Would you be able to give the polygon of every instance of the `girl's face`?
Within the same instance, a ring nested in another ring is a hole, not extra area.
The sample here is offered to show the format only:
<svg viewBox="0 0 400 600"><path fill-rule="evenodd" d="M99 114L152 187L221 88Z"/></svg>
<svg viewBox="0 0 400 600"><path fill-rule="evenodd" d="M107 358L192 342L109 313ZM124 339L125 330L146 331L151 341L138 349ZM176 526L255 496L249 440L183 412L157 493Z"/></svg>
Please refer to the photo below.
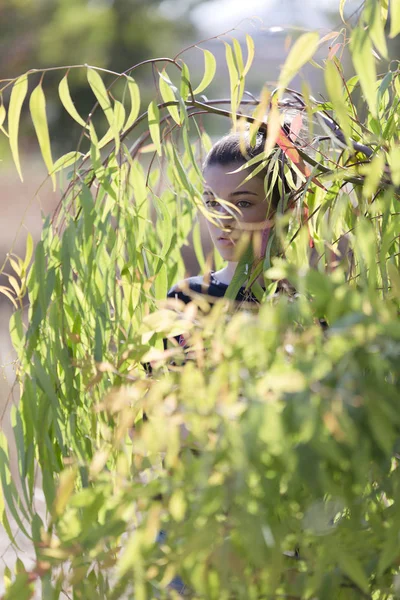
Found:
<svg viewBox="0 0 400 600"><path fill-rule="evenodd" d="M212 165L205 168L204 173L205 184L203 196L206 207L213 212L218 212L221 216L217 225L208 221L208 226L213 243L225 261L238 261L236 247L239 239L244 231L255 232L260 232L270 227L268 219L271 215L270 201L265 198L263 177L256 176L243 183L249 173L248 169L235 173L230 173L240 166L236 162L226 165ZM234 207L227 206L218 202L218 198L231 203Z"/></svg>

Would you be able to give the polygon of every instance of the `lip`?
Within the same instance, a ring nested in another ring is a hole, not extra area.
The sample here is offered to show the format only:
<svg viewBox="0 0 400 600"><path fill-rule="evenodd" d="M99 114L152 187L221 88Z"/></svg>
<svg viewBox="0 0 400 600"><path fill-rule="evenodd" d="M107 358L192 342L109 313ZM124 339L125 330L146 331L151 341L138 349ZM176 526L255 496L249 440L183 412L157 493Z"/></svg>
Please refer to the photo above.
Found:
<svg viewBox="0 0 400 600"><path fill-rule="evenodd" d="M218 241L218 243L224 246L229 246L234 245L234 243L232 239L223 237L219 237L217 241Z"/></svg>

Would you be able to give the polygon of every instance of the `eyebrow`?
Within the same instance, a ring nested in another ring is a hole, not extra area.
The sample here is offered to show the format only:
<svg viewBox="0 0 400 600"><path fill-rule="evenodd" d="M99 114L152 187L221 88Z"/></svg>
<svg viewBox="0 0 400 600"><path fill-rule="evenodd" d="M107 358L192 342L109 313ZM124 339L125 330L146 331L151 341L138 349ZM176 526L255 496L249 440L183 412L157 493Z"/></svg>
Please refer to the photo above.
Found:
<svg viewBox="0 0 400 600"><path fill-rule="evenodd" d="M247 190L243 190L239 191L231 192L230 197L233 197L245 195L252 195L257 196L258 194L254 192ZM210 190L205 190L203 193L203 195L207 195L215 197L215 194Z"/></svg>

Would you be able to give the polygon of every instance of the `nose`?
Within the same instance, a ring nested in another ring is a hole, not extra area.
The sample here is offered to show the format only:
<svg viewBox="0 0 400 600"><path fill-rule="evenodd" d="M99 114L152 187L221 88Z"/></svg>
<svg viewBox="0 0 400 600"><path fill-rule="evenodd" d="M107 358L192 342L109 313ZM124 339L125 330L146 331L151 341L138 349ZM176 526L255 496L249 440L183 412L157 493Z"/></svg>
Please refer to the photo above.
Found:
<svg viewBox="0 0 400 600"><path fill-rule="evenodd" d="M220 223L223 228L230 228L232 227L235 220L235 216L234 216L232 207L228 206L224 204L220 203L218 207L218 212L220 216L220 220L219 218Z"/></svg>

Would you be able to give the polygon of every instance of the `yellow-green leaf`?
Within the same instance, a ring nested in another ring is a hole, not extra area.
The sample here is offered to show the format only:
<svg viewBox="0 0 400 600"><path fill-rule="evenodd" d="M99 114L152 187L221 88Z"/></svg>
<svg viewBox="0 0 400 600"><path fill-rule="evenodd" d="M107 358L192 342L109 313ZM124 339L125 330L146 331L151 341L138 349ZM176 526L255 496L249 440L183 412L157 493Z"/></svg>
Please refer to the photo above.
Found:
<svg viewBox="0 0 400 600"><path fill-rule="evenodd" d="M6 110L3 104L1 104L0 107L0 128L5 134L5 130L2 127L6 117Z"/></svg>
<svg viewBox="0 0 400 600"><path fill-rule="evenodd" d="M375 156L369 165L365 167L366 177L363 188L363 193L364 197L369 198L375 194L379 185L383 172L385 161L384 154L380 153Z"/></svg>
<svg viewBox="0 0 400 600"><path fill-rule="evenodd" d="M152 140L156 148L158 154L160 157L162 153L160 137L160 119L159 110L157 105L154 100L150 102L148 109L148 117L149 129Z"/></svg>
<svg viewBox="0 0 400 600"><path fill-rule="evenodd" d="M61 81L58 88L59 94L60 99L65 109L72 118L79 124L83 127L88 129L88 124L83 120L76 109L71 97L69 88L67 75L65 75Z"/></svg>
<svg viewBox="0 0 400 600"><path fill-rule="evenodd" d="M216 69L216 60L213 54L208 50L202 49L204 56L204 74L202 79L200 83L193 92L194 94L198 94L208 87L208 86L212 81L215 75Z"/></svg>
<svg viewBox="0 0 400 600"><path fill-rule="evenodd" d="M57 516L61 515L64 511L71 495L74 489L75 480L76 476L76 471L75 467L70 469L66 469L62 471L60 475L59 484L56 497L54 504L54 512Z"/></svg>
<svg viewBox="0 0 400 600"><path fill-rule="evenodd" d="M76 162L85 155L82 153L76 151L72 151L63 155L54 163L52 172L55 173L61 170L70 166Z"/></svg>
<svg viewBox="0 0 400 600"><path fill-rule="evenodd" d="M364 12L364 18L368 26L371 39L377 50L384 58L388 59L388 54L384 28L384 23L379 3L374 0L368 0Z"/></svg>
<svg viewBox="0 0 400 600"><path fill-rule="evenodd" d="M188 97L190 89L190 74L188 66L184 62L182 65L181 79L180 90L180 95L183 101L186 101Z"/></svg>
<svg viewBox="0 0 400 600"><path fill-rule="evenodd" d="M160 74L159 86L161 95L164 102L168 103L173 102L178 102L174 92L175 87L170 80L165 70L163 70ZM172 105L167 107L167 109L174 121L179 125L181 124L180 120L179 113L177 106Z"/></svg>
<svg viewBox="0 0 400 600"><path fill-rule="evenodd" d="M231 110L232 114L232 121L235 128L236 128L237 115L236 115L238 104L239 75L235 64L233 52L232 48L229 44L225 42L226 58L226 63L227 63L230 81Z"/></svg>
<svg viewBox="0 0 400 600"><path fill-rule="evenodd" d="M250 69L254 59L255 52L255 48L254 41L250 35L246 34L247 55L247 59L246 64L243 71L243 75L246 76Z"/></svg>
<svg viewBox="0 0 400 600"><path fill-rule="evenodd" d="M396 37L400 32L400 4L399 0L391 0L390 9L391 21L390 34L390 38Z"/></svg>
<svg viewBox="0 0 400 600"><path fill-rule="evenodd" d="M10 148L15 165L21 180L23 180L20 164L18 146L18 137L20 117L22 106L28 90L28 75L24 74L16 80L13 86L10 98L8 113L8 127Z"/></svg>
<svg viewBox="0 0 400 600"><path fill-rule="evenodd" d="M346 22L344 18L344 7L347 0L340 0L339 9L340 16L343 22L346 23Z"/></svg>
<svg viewBox="0 0 400 600"><path fill-rule="evenodd" d="M352 33L350 46L354 67L359 79L364 96L367 101L370 110L373 116L377 116L376 101L376 68L372 45L368 32L361 27L356 27Z"/></svg>
<svg viewBox="0 0 400 600"><path fill-rule="evenodd" d="M393 184L396 186L400 186L400 146L393 145L389 153L389 161L392 177Z"/></svg>
<svg viewBox="0 0 400 600"><path fill-rule="evenodd" d="M30 233L28 231L26 242L26 246L25 257L23 261L24 265L25 270L29 264L32 257L34 246L33 238L32 237Z"/></svg>
<svg viewBox="0 0 400 600"><path fill-rule="evenodd" d="M333 61L329 60L326 62L325 73L325 82L327 90L343 132L348 146L351 146L351 122L349 116L345 99L342 90L343 82Z"/></svg>
<svg viewBox="0 0 400 600"><path fill-rule="evenodd" d="M313 32L309 33L306 33L299 37L291 49L282 69L278 82L279 93L279 97L281 97L291 80L298 72L313 56L318 46L319 41L319 37L318 33Z"/></svg>
<svg viewBox="0 0 400 600"><path fill-rule="evenodd" d="M139 87L135 80L131 76L126 76L131 103L131 108L130 113L127 119L124 127L123 132L127 131L134 123L139 115L140 107L140 92Z"/></svg>
<svg viewBox="0 0 400 600"><path fill-rule="evenodd" d="M90 86L95 96L105 115L110 126L112 125L114 117L110 99L107 90L101 77L97 71L89 67L87 71L87 78Z"/></svg>
<svg viewBox="0 0 400 600"><path fill-rule="evenodd" d="M56 181L53 171L53 161L52 157L49 132L46 113L46 102L45 97L41 83L33 90L30 99L29 106L32 119L38 140L44 162L53 182L53 187L55 191Z"/></svg>

